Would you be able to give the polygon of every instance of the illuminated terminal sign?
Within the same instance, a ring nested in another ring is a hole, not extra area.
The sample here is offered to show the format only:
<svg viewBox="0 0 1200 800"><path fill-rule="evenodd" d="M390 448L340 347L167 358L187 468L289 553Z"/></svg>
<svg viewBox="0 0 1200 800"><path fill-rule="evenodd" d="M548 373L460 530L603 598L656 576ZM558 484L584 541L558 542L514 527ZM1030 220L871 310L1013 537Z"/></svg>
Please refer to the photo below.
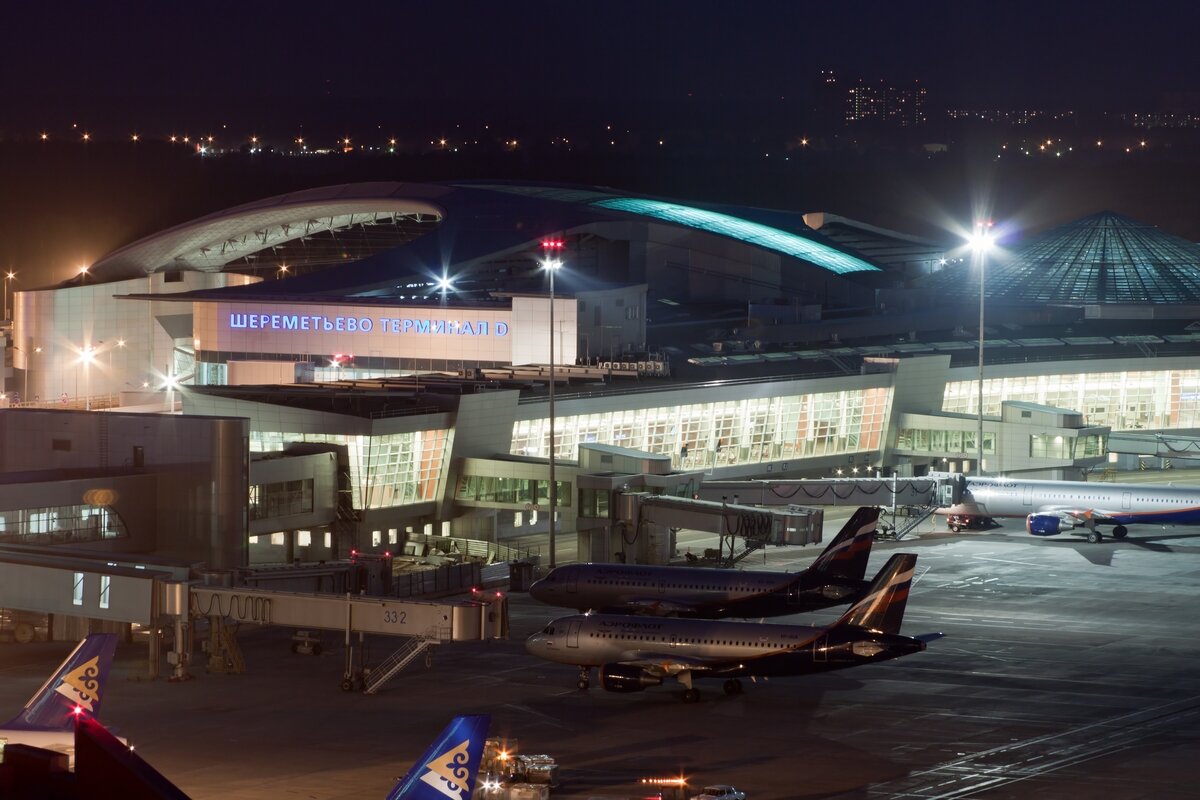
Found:
<svg viewBox="0 0 1200 800"><path fill-rule="evenodd" d="M376 332L403 335L458 336L506 336L509 332L509 324L503 321L475 320L449 320L400 317L381 317L308 314L250 313L228 312L229 329L244 329L286 331L368 333Z"/></svg>

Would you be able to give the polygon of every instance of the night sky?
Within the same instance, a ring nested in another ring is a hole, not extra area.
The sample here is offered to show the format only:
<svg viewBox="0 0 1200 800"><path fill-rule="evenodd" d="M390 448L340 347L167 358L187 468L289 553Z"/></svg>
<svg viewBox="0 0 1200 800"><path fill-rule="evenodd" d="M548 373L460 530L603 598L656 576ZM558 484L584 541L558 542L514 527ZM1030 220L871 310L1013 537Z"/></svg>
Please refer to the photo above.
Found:
<svg viewBox="0 0 1200 800"><path fill-rule="evenodd" d="M492 178L590 183L680 199L838 213L925 235L970 215L971 199L990 192L997 213L1036 230L1109 208L1200 241L1194 186L1200 183L1200 142L1171 150L1157 130L1154 152L1139 162L993 163L994 141L978 147L957 138L948 157L928 162L912 156L922 141L947 141L944 108L1072 109L1087 114L1152 110L1200 113L1200 63L1193 41L1197 16L1182 2L717 2L713 0L617 2L234 3L204 2L14 3L6 6L0 61L0 267L22 270L24 286L66 277L118 245L205 213L283 191L356 180L434 180ZM485 124L495 137L592 132L605 139L608 124L653 142L666 130L665 156L537 153L381 159L198 159L164 144L169 133L213 134L243 145L250 135L384 141L391 134L421 146L433 135L477 135ZM777 161L788 140L805 133L821 69L832 69L840 78L926 85L931 124L904 152L866 149L781 168ZM1071 121L1051 134L1095 138L1084 122ZM692 134L707 143L690 154L681 146Z"/></svg>
<svg viewBox="0 0 1200 800"><path fill-rule="evenodd" d="M713 0L614 2L390 2L367 4L218 2L199 3L148 2L11 4L5 9L6 42L0 57L0 83L10 119L75 113L95 125L107 124L116 109L150 119L161 113L260 116L263 125L281 108L311 124L339 103L370 102L381 119L421 113L421 102L470 115L472 106L534 116L561 103L588 103L616 116L629 106L694 98L728 98L765 103L801 100L810 92L815 71L828 66L845 76L923 81L938 105L1102 108L1147 108L1163 102L1165 93L1200 93L1200 63L1194 48L1196 13L1184 2L1066 2L717 2Z"/></svg>

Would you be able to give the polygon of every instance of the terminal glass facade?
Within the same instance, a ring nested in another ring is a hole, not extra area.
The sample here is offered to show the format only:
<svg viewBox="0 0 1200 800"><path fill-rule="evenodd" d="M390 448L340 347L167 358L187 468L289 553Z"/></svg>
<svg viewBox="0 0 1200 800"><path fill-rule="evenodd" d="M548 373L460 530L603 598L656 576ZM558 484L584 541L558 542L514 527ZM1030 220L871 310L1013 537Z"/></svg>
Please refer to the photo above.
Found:
<svg viewBox="0 0 1200 800"><path fill-rule="evenodd" d="M378 509L436 500L439 495L442 467L450 438L446 429L428 430L375 436L252 431L250 435L250 451L255 452L283 451L289 444L301 442L345 445L348 452L353 506L359 509Z"/></svg>
<svg viewBox="0 0 1200 800"><path fill-rule="evenodd" d="M999 417L1002 401L1023 401L1081 411L1088 426L1107 426L1119 431L1200 427L1200 370L1156 370L1065 374L984 379L984 414ZM947 382L942 411L977 415L977 381Z"/></svg>
<svg viewBox="0 0 1200 800"><path fill-rule="evenodd" d="M125 525L117 513L108 507L88 505L63 506L20 509L0 511L0 542L37 545L96 541L129 536Z"/></svg>
<svg viewBox="0 0 1200 800"><path fill-rule="evenodd" d="M892 401L892 388L888 387L614 411L594 414L555 416L555 456L560 459L577 460L579 444L597 442L671 457L674 469L691 470L845 454L878 452ZM514 425L511 454L547 458L549 454L549 419L519 420Z"/></svg>
<svg viewBox="0 0 1200 800"><path fill-rule="evenodd" d="M901 451L972 457L978 452L976 441L977 431L906 428L902 428L897 433L896 449ZM991 431L984 431L983 450L984 454L995 454L995 434Z"/></svg>

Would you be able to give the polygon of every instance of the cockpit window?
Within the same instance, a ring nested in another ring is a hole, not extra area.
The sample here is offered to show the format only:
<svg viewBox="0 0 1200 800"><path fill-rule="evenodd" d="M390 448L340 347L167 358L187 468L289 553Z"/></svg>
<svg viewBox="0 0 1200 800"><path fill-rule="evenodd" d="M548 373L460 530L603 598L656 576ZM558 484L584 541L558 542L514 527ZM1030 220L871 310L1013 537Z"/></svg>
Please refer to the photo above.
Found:
<svg viewBox="0 0 1200 800"><path fill-rule="evenodd" d="M543 632L544 633L548 635L553 635L554 633L554 627L551 625L545 628Z"/></svg>

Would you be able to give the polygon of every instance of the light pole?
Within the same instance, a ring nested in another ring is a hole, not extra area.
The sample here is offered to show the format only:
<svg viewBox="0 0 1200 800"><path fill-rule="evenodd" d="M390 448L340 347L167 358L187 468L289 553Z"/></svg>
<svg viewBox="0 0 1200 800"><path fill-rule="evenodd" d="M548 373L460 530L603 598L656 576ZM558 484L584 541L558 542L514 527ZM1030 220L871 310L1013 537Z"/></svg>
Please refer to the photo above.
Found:
<svg viewBox="0 0 1200 800"><path fill-rule="evenodd" d="M552 257L563 249L564 244L561 239L545 239L541 244L546 257L542 260L541 265L549 274L549 334L550 340L549 363L549 473L548 501L550 507L548 521L550 569L556 568L556 519L557 493L555 469L556 461L555 448L555 419L554 396L555 387L554 326L555 297L554 286L554 274L562 265L562 260Z"/></svg>
<svg viewBox="0 0 1200 800"><path fill-rule="evenodd" d="M84 365L85 383L85 410L91 411L90 400L90 366L95 357L96 351L95 347L88 345L81 350L80 357Z"/></svg>
<svg viewBox="0 0 1200 800"><path fill-rule="evenodd" d="M4 293L4 320L9 320L9 297L11 293L11 281L15 279L15 272L10 270L5 274Z"/></svg>
<svg viewBox="0 0 1200 800"><path fill-rule="evenodd" d="M984 391L983 387L985 323L985 273L986 257L994 242L994 236L990 230L992 223L976 223L974 231L969 240L969 245L973 254L979 276L979 319L977 395L978 404L977 451L976 474L983 477L983 455L984 451L983 434L983 412Z"/></svg>

